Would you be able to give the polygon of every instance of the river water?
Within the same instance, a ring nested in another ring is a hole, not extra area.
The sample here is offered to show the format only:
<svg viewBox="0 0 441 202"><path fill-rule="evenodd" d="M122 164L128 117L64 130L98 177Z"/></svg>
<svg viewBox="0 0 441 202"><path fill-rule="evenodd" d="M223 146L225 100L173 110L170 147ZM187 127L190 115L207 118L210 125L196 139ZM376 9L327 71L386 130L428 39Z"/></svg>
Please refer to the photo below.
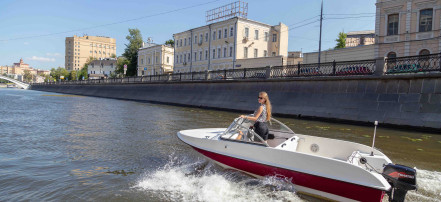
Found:
<svg viewBox="0 0 441 202"><path fill-rule="evenodd" d="M21 201L25 200L46 201L222 201L316 201L316 199L296 194L292 185L275 178L256 179L235 171L223 169L211 163L179 140L175 134L180 130L194 128L217 127L227 127L238 113L108 99L59 94L35 91L0 88L0 201ZM417 168L419 190L408 192L407 201L441 201L441 135L421 132L385 129L380 126L377 131L376 147L380 148L392 161ZM374 127L359 126L293 119L279 119L298 133L342 139L370 145Z"/></svg>

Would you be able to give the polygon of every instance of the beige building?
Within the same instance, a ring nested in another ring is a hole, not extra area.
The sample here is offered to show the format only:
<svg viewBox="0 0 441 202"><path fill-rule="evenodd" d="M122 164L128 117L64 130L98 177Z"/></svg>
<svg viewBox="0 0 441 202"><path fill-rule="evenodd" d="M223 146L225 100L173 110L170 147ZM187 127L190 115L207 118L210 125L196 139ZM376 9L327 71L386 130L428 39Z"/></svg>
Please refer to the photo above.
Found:
<svg viewBox="0 0 441 202"><path fill-rule="evenodd" d="M323 51L321 53L321 63L332 62L335 60L336 62L343 61L366 60L374 59L375 57L375 45L368 45L364 46L360 46L345 48ZM305 64L318 63L318 52L311 52L309 53L304 53L303 56L303 63Z"/></svg>
<svg viewBox="0 0 441 202"><path fill-rule="evenodd" d="M172 73L174 64L174 48L168 45L146 44L138 50L138 61L137 74L138 76L153 75L168 73Z"/></svg>
<svg viewBox="0 0 441 202"><path fill-rule="evenodd" d="M13 74L13 68L9 66L0 66L0 75L6 74L10 75L8 74Z"/></svg>
<svg viewBox="0 0 441 202"><path fill-rule="evenodd" d="M297 65L299 63L303 63L303 53L300 51L290 51L289 53L288 51L287 65Z"/></svg>
<svg viewBox="0 0 441 202"><path fill-rule="evenodd" d="M241 64L237 64L238 61L243 59L273 57L288 57L288 27L280 22L279 25L272 26L240 17L235 17L226 20L199 27L186 31L180 33L174 34L175 45L174 58L174 73L182 72L230 69L247 67L251 65Z"/></svg>
<svg viewBox="0 0 441 202"><path fill-rule="evenodd" d="M441 42L440 33L440 24L441 14L440 10L441 4L441 0L377 0L376 7L376 18L375 31L377 44L376 57L398 57L438 53L441 51L440 46Z"/></svg>
<svg viewBox="0 0 441 202"><path fill-rule="evenodd" d="M116 41L114 38L99 36L88 36L86 35L81 37L75 35L72 37L66 37L65 44L65 69L70 70L78 70L82 69L84 65L87 61L89 57L97 58L108 58L114 55L116 56Z"/></svg>
<svg viewBox="0 0 441 202"><path fill-rule="evenodd" d="M358 31L348 32L347 34L345 46L348 47L354 47L364 45L370 45L375 44L375 30L369 30L367 31Z"/></svg>

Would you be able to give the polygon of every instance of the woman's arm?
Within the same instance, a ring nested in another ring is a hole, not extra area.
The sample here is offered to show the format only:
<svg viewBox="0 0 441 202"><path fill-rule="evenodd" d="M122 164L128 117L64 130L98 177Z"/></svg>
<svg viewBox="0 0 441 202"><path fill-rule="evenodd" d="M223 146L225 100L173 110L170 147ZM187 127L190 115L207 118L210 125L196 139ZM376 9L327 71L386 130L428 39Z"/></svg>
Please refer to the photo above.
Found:
<svg viewBox="0 0 441 202"><path fill-rule="evenodd" d="M242 115L239 117L243 118L253 121L257 121L258 118L261 114L263 110L263 106L260 106L256 113L255 115L254 113L254 117L252 116L248 116Z"/></svg>

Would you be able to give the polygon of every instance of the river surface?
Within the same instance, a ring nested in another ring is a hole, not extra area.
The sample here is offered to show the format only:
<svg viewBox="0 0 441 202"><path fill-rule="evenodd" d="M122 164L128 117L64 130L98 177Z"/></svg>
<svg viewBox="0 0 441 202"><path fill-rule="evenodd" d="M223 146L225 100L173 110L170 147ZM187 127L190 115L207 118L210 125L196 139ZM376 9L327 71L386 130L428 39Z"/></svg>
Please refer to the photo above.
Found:
<svg viewBox="0 0 441 202"><path fill-rule="evenodd" d="M275 178L256 179L235 171L223 169L211 163L177 138L176 133L180 130L193 128L226 127L239 113L228 112L99 98L59 94L27 90L8 89L0 88L0 201L22 201L26 200L39 201L314 201L318 200L306 196L298 195L292 185ZM417 168L419 190L408 192L407 201L441 201L441 135L437 134L381 128L381 124L377 131L377 140L375 146L382 150L394 162ZM298 133L348 140L370 145L374 127L359 126L293 119L279 119Z"/></svg>

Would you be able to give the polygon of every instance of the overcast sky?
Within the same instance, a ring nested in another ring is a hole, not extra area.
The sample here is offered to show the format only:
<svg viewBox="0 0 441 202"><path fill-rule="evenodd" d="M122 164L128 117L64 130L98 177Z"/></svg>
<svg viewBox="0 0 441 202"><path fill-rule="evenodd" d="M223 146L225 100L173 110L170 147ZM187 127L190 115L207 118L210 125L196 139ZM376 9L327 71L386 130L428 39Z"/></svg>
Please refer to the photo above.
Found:
<svg viewBox="0 0 441 202"><path fill-rule="evenodd" d="M149 36L157 43L163 43L167 40L172 38L173 34L193 28L205 25L205 11L233 2L224 0L181 0L177 1L165 0L159 1L137 0L93 0L73 0L69 1L51 0L0 0L0 65L11 65L21 58L34 68L47 69L60 66L64 67L65 46L64 45L65 37L84 34L102 36L108 36L116 39L118 57L124 52L126 41L125 37L128 33L128 28L139 28L145 41ZM254 0L248 1L248 18L257 21L272 25L276 25L281 22L289 26L289 51L313 52L318 50L319 28L320 0ZM369 30L374 30L375 22L375 0L325 0L322 41L322 50L335 47L338 32Z"/></svg>

